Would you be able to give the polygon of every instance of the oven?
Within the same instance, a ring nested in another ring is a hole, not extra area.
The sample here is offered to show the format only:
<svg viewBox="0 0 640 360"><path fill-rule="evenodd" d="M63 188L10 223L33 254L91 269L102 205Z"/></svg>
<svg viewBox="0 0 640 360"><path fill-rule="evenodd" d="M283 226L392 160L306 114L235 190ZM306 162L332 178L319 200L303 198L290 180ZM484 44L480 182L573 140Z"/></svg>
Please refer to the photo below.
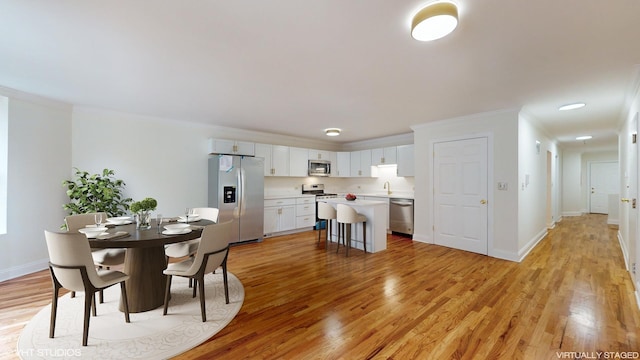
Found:
<svg viewBox="0 0 640 360"><path fill-rule="evenodd" d="M316 224L314 229L319 229L325 227L324 221L320 221L317 216L318 212L318 207L317 205L318 201L322 201L323 199L336 198L338 194L330 193L324 193L324 184L302 184L302 194L315 195L316 207L315 206L316 220Z"/></svg>

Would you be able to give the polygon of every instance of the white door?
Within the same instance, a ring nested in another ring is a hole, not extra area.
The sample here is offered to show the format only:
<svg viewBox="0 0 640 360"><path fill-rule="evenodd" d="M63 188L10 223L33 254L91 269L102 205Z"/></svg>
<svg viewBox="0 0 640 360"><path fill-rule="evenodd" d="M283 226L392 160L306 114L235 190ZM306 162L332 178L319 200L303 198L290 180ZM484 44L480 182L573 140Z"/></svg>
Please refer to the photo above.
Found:
<svg viewBox="0 0 640 360"><path fill-rule="evenodd" d="M487 255L488 249L487 186L488 182L487 155L487 137L442 142L434 144L434 239L436 244Z"/></svg>
<svg viewBox="0 0 640 360"><path fill-rule="evenodd" d="M630 272L634 282L637 299L640 299L640 275L638 272L638 265L640 262L640 244L637 235L638 217L637 204L633 204L637 201L638 195L638 162L640 158L638 145L637 142L632 144L629 148L628 160L629 168L628 174L629 180L627 184L628 192L625 197L630 201L622 204L628 208L628 213L629 261ZM638 135L639 125L639 115L637 112L632 122L632 127L631 132ZM632 139L632 134L628 135L627 139Z"/></svg>
<svg viewBox="0 0 640 360"><path fill-rule="evenodd" d="M619 176L618 161L613 161L611 162L595 162L591 163L589 168L590 190L590 213L609 214L608 203L609 194L619 194Z"/></svg>

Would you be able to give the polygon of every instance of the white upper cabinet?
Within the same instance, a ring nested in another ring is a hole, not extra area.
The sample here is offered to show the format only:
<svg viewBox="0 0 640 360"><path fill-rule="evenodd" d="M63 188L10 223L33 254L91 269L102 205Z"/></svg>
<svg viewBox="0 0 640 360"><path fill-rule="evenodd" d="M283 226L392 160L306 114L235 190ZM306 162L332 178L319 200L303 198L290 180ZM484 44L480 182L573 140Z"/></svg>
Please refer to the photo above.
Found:
<svg viewBox="0 0 640 360"><path fill-rule="evenodd" d="M264 175L267 176L289 176L290 166L289 151L289 147L285 146L265 144L255 144L255 156L265 158L264 164L265 162Z"/></svg>
<svg viewBox="0 0 640 360"><path fill-rule="evenodd" d="M248 155L252 156L255 155L255 144L251 142L238 141L234 140L219 139L209 138L209 154L219 154L242 155Z"/></svg>
<svg viewBox="0 0 640 360"><path fill-rule="evenodd" d="M336 161L332 165L332 176L339 177L350 177L351 175L350 159L351 153L349 152L336 152Z"/></svg>
<svg viewBox="0 0 640 360"><path fill-rule="evenodd" d="M403 145L397 147L397 176L403 176L401 177L410 176L414 176L414 145L412 144L410 145Z"/></svg>
<svg viewBox="0 0 640 360"><path fill-rule="evenodd" d="M393 146L394 147L389 147L373 149L371 151L372 156L371 157L373 166L389 164L397 164L397 147Z"/></svg>
<svg viewBox="0 0 640 360"><path fill-rule="evenodd" d="M309 149L308 158L310 160L322 160L331 161L332 151Z"/></svg>
<svg viewBox="0 0 640 360"><path fill-rule="evenodd" d="M371 150L360 150L351 152L350 161L351 163L350 170L351 177L371 177Z"/></svg>
<svg viewBox="0 0 640 360"><path fill-rule="evenodd" d="M304 148L291 147L289 148L290 154L290 167L289 176L302 177L308 176L308 167L309 153L308 149Z"/></svg>

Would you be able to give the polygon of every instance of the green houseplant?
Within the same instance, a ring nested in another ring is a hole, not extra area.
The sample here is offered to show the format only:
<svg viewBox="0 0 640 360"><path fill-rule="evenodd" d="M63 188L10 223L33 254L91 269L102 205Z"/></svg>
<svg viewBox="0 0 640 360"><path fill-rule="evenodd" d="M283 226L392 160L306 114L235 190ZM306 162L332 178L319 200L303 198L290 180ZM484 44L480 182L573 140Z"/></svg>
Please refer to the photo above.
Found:
<svg viewBox="0 0 640 360"><path fill-rule="evenodd" d="M151 226L151 219L150 212L156 209L157 205L157 201L155 199L147 197L145 199L138 201L132 203L130 207L131 212L135 214L137 218L136 221L137 227L141 229L149 229Z"/></svg>
<svg viewBox="0 0 640 360"><path fill-rule="evenodd" d="M130 198L125 198L122 194L125 184L123 180L114 178L115 170L104 169L101 174L93 174L74 168L76 170L75 175L75 180L64 180L61 185L67 188L66 193L71 201L62 207L69 212L69 215L93 212L104 212L111 216L124 216L129 208L129 203L133 200Z"/></svg>

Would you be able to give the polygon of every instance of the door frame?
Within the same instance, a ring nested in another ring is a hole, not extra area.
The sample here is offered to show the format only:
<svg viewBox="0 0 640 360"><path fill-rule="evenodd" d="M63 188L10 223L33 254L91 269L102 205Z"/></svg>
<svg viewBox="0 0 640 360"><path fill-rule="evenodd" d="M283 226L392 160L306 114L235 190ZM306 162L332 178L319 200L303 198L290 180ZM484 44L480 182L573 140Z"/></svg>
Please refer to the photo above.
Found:
<svg viewBox="0 0 640 360"><path fill-rule="evenodd" d="M437 143L458 141L475 139L480 138L486 138L487 142L487 256L496 257L493 244L494 242L494 177L494 140L492 132L478 132L480 133L465 134L448 137L437 138L429 141L429 148L431 152L431 160L429 164L429 169L431 177L431 186L430 195L432 199L435 199L434 193L435 189L435 172L433 159L435 158L435 144ZM435 243L435 221L436 205L435 201L431 201L431 220L432 228L430 234L432 243ZM517 183L515 185L517 190Z"/></svg>
<svg viewBox="0 0 640 360"><path fill-rule="evenodd" d="M592 186L591 181L592 169L592 165L595 164L614 163L618 164L618 183L620 183L619 170L620 172L620 163L619 159L617 160L591 160L587 162L587 189L586 187L587 195L587 213L591 213L592 208L591 199L591 190Z"/></svg>

